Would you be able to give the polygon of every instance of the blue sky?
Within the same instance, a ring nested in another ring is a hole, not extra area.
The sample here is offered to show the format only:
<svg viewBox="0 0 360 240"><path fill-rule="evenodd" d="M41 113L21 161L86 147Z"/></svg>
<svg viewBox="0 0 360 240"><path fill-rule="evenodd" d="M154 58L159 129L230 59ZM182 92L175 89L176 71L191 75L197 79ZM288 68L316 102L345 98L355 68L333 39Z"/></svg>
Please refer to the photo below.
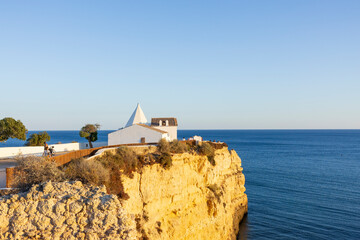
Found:
<svg viewBox="0 0 360 240"><path fill-rule="evenodd" d="M181 129L263 129L360 128L360 1L305 0L211 1L0 1L0 77L1 87L0 118L9 116L22 120L29 130L76 130L87 123L100 123L103 129L115 129L124 126L139 101L147 117L177 116Z"/></svg>

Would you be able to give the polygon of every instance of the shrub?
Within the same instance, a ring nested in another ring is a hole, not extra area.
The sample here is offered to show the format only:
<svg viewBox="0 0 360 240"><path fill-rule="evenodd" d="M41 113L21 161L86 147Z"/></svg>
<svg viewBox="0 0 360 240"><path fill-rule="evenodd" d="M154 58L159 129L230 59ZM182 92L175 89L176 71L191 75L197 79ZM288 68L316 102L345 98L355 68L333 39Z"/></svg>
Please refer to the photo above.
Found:
<svg viewBox="0 0 360 240"><path fill-rule="evenodd" d="M203 142L201 143L203 144L199 145L198 150L199 154L208 156L210 155L214 155L214 150L212 146L208 143L207 142Z"/></svg>
<svg viewBox="0 0 360 240"><path fill-rule="evenodd" d="M136 153L131 149L127 147L121 147L117 149L115 154L109 153L111 152L106 152L104 156L97 159L107 168L113 170L123 170L124 174L125 174L131 177L133 176L132 171L136 171L140 168L141 164Z"/></svg>
<svg viewBox="0 0 360 240"><path fill-rule="evenodd" d="M162 166L163 168L168 169L172 166L172 159L170 154L168 153L162 153L159 158L159 162Z"/></svg>
<svg viewBox="0 0 360 240"><path fill-rule="evenodd" d="M125 194L124 188L121 177L120 171L115 169L111 169L113 170L110 170L110 180L107 184L106 186L108 193L117 195L118 197L126 200L129 199L129 196L126 192Z"/></svg>
<svg viewBox="0 0 360 240"><path fill-rule="evenodd" d="M129 170L134 171L139 167L139 163L136 152L135 152L131 149L127 147L121 147L116 150L116 155L118 155L122 161Z"/></svg>
<svg viewBox="0 0 360 240"><path fill-rule="evenodd" d="M34 184L38 184L46 181L50 181L50 180L55 182L64 180L64 175L62 171L57 167L56 163L49 161L44 158L31 156L32 157L22 157L18 159L18 165L14 168L17 173L15 179L15 186L13 187L17 187L23 190L27 190Z"/></svg>
<svg viewBox="0 0 360 240"><path fill-rule="evenodd" d="M175 153L183 153L188 151L188 147L185 143L181 142L176 139L171 142L170 143L170 152Z"/></svg>
<svg viewBox="0 0 360 240"><path fill-rule="evenodd" d="M71 180L78 180L86 184L97 185L106 185L106 184L109 180L110 175L108 170L104 168L102 164L96 161L92 160L77 159L77 160L72 161L65 169L65 173L67 178Z"/></svg>
<svg viewBox="0 0 360 240"><path fill-rule="evenodd" d="M124 199L128 199L129 197L124 191L123 182L122 184L120 168L121 166L125 166L120 158L120 156L116 154L112 154L111 152L105 152L104 156L96 158L96 161L104 166L109 172L110 179L106 186L108 193L117 195L120 198Z"/></svg>
<svg viewBox="0 0 360 240"><path fill-rule="evenodd" d="M211 142L207 142L215 149L221 149L225 147L229 147L228 146L226 143L222 142L223 143Z"/></svg>
<svg viewBox="0 0 360 240"><path fill-rule="evenodd" d="M199 145L198 150L199 154L208 156L207 157L209 162L214 166L216 165L215 158L214 160L215 152L214 148L210 144L206 142L202 142L202 143L203 144Z"/></svg>
<svg viewBox="0 0 360 240"><path fill-rule="evenodd" d="M138 159L141 165L145 165L152 164L156 162L156 158L153 153L149 153L142 155L138 156Z"/></svg>
<svg viewBox="0 0 360 240"><path fill-rule="evenodd" d="M160 153L169 153L170 151L170 146L169 142L165 139L161 139L158 143L157 148Z"/></svg>
<svg viewBox="0 0 360 240"><path fill-rule="evenodd" d="M196 151L198 146L197 147L196 141L192 140L193 141L186 141L186 144L188 151Z"/></svg>

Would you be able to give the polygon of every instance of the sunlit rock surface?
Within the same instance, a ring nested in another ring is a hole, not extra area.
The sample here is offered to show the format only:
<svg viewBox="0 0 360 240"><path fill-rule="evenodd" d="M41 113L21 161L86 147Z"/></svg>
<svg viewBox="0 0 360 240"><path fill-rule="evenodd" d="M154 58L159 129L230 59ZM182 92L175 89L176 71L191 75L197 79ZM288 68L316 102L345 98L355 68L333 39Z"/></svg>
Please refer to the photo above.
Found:
<svg viewBox="0 0 360 240"><path fill-rule="evenodd" d="M136 228L134 219L129 218L125 213L117 197L113 195L107 195L105 187L91 187L83 185L81 182L72 182L56 183L48 182L43 184L33 186L28 192L10 195L0 198L0 239L128 239L126 240L135 239Z"/></svg>
<svg viewBox="0 0 360 240"><path fill-rule="evenodd" d="M122 175L124 190L129 196L128 200L118 199L115 195L107 195L105 187L90 187L77 182L54 183L50 182L33 186L31 190L25 193L10 195L0 198L0 239L147 239L151 240L164 239L187 239L191 240L202 239L236 239L240 221L247 212L247 197L245 193L245 178L242 172L241 161L235 151L224 148L215 151L215 166L211 165L206 156L188 153L172 155L173 164L169 169L165 169L158 164L149 165L145 166L131 178Z"/></svg>
<svg viewBox="0 0 360 240"><path fill-rule="evenodd" d="M135 216L138 225L138 236L147 239L205 239L236 239L239 223L247 211L247 197L245 193L245 178L242 172L241 160L234 150L229 152L227 148L216 150L216 166L212 166L205 156L186 153L173 155L173 166L165 171L159 164L145 166L140 173L135 173L133 178L123 178L124 190L131 197L121 202L128 213Z"/></svg>

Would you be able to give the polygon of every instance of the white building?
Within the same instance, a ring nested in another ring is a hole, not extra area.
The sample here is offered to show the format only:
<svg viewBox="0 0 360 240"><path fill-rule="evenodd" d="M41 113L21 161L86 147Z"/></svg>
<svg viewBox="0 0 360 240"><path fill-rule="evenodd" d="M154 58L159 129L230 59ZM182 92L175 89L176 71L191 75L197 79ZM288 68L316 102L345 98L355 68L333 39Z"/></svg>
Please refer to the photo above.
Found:
<svg viewBox="0 0 360 240"><path fill-rule="evenodd" d="M177 139L177 126L178 128L177 119L175 118L152 118L150 126L155 128L158 129L168 132L171 141L175 139Z"/></svg>
<svg viewBox="0 0 360 240"><path fill-rule="evenodd" d="M135 110L131 116L125 127L109 134L108 135L108 146L113 145L133 143L157 143L160 139L164 138L169 141L177 138L177 122L176 118L153 118L150 127L145 116L139 104L138 104Z"/></svg>

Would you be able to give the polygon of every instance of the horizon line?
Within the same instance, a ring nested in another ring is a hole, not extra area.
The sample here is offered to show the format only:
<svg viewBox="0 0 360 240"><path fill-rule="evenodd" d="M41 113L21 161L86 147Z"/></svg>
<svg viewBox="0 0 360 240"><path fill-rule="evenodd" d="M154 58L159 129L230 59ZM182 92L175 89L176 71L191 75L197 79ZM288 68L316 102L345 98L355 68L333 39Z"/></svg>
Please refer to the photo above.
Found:
<svg viewBox="0 0 360 240"><path fill-rule="evenodd" d="M360 130L360 128L356 129L357 128L249 128L243 129L239 128L227 129L216 128L218 129L177 129L180 130L190 131L207 130L230 130L228 131L235 130ZM56 130L49 129L45 130L27 130L30 131L79 131L81 130L74 129L70 129ZM100 131L116 131L119 129L100 129L102 130L97 130Z"/></svg>

